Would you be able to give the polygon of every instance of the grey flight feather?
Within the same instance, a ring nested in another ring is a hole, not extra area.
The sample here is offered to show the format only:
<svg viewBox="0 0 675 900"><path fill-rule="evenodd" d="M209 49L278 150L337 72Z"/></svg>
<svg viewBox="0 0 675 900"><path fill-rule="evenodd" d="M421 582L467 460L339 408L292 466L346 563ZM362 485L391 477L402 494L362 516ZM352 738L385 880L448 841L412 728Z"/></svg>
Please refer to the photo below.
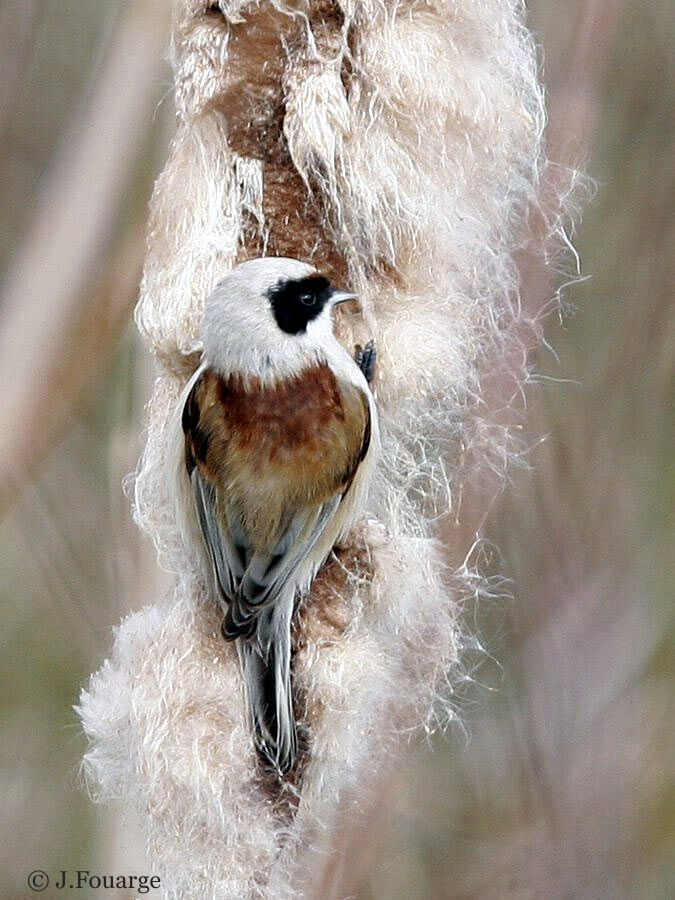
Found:
<svg viewBox="0 0 675 900"><path fill-rule="evenodd" d="M219 590L227 606L225 633L228 639L249 635L262 611L282 594L300 565L310 553L339 506L343 494L337 494L318 508L302 508L285 522L277 535L271 550L261 552L251 545L238 513L221 495L220 491L195 468L191 476L194 497L204 538L210 554Z"/></svg>
<svg viewBox="0 0 675 900"><path fill-rule="evenodd" d="M223 635L229 640L235 639L243 673L251 727L258 750L282 772L288 771L295 759L297 742L293 708L291 678L291 621L295 600L296 585L293 576L314 547L337 510L343 494L336 495L317 509L304 508L297 511L279 532L271 552L256 551L248 541L238 513L229 506L218 490L195 469L190 476L200 524L211 559L218 587L226 607Z"/></svg>

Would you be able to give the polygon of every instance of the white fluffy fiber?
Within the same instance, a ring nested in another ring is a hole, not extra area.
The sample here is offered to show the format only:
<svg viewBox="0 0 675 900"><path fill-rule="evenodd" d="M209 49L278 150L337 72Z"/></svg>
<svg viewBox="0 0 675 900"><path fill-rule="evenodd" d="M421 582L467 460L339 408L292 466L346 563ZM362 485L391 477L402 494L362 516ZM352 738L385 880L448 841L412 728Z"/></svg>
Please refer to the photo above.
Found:
<svg viewBox="0 0 675 900"><path fill-rule="evenodd" d="M462 460L472 449L472 412L480 398L479 367L509 339L518 285L513 258L539 178L543 107L532 40L523 26L523 5L515 0L311 0L308 6L342 12L328 38L312 28L304 6L275 0L221 0L219 15L196 0L183 0L178 7L174 45L178 126L169 160L156 185L138 323L160 366L148 419L148 442L136 480L136 516L155 541L162 563L178 574L171 597L124 620L117 631L114 652L81 696L81 716L91 743L85 762L95 795L137 803L146 819L151 853L167 898L311 897L308 873L329 850L341 799L357 793L401 743L401 735L429 721L437 690L457 664L459 639L456 618L463 573L446 573L435 530L437 518L461 489ZM205 595L204 580L182 548L167 490L167 426L183 384L195 363L203 301L217 280L245 253L251 222L264 242L283 222L282 210L265 220L265 158L232 152L227 105L217 105L224 92L249 89L252 121L272 114L273 101L267 70L238 68L233 54L250 18L264 29L266 18L284 33L276 61L284 104L283 135L294 164L324 216L316 247L328 240L345 262L348 280L365 302L365 322L340 321L338 331L348 346L372 335L379 351L377 388L385 451L367 520L353 540L366 543L373 580L362 565L347 573L340 603L348 624L301 648L296 661L296 683L306 695L312 749L292 815L262 787L245 721L236 653L220 639L218 613Z"/></svg>

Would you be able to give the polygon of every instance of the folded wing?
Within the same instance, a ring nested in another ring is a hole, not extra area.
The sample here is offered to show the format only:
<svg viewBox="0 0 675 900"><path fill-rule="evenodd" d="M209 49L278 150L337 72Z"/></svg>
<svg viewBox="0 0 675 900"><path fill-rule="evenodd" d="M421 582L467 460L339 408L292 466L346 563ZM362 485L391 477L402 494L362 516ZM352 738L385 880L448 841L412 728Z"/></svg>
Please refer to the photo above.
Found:
<svg viewBox="0 0 675 900"><path fill-rule="evenodd" d="M229 639L254 636L260 613L280 596L298 587L298 576L322 538L329 535L357 469L367 452L370 439L370 414L367 398L357 386L337 380L326 366L316 366L280 386L262 387L254 380L228 379L207 368L193 387L184 406L185 459L201 530L226 611L224 634Z"/></svg>

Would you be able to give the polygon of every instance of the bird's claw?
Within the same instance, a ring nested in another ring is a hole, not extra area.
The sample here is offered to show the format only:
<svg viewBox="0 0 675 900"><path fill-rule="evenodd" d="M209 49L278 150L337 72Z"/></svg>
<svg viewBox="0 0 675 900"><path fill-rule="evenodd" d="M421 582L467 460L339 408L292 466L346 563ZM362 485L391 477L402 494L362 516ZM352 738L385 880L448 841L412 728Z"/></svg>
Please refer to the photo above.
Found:
<svg viewBox="0 0 675 900"><path fill-rule="evenodd" d="M371 384L374 377L377 354L373 339L371 340L363 347L359 344L355 345L354 358L355 362L362 372L368 383Z"/></svg>

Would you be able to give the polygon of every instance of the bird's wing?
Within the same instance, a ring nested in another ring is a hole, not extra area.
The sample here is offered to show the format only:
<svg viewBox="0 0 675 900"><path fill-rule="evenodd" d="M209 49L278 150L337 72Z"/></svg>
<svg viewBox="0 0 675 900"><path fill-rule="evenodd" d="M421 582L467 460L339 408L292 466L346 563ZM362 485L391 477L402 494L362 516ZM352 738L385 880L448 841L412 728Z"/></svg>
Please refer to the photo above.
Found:
<svg viewBox="0 0 675 900"><path fill-rule="evenodd" d="M214 574L220 591L225 599L234 596L245 570L245 556L243 548L237 546L223 517L222 491L218 488L218 481L203 474L212 437L207 426L207 419L202 413L205 378L203 374L194 384L187 397L182 414L182 426L185 442L185 463L192 491L193 499L202 535L213 566Z"/></svg>
<svg viewBox="0 0 675 900"><path fill-rule="evenodd" d="M224 625L224 636L231 638L254 631L259 613L276 599L295 578L301 565L308 557L335 515L342 499L342 495L336 494L320 505L298 510L286 528L281 532L274 548L270 551L254 551L236 593L231 598Z"/></svg>
<svg viewBox="0 0 675 900"><path fill-rule="evenodd" d="M186 401L183 413L186 464L202 534L211 559L218 587L228 608L224 628L225 637L249 636L255 633L257 616L297 579L299 570L333 520L368 450L371 430L369 403L359 388L342 384L342 403L340 440L331 442L340 448L338 463L326 459L326 448L331 446L330 433L325 447L318 447L319 464L314 458L302 477L307 482L307 470L313 471L321 487L317 497L316 484L305 485L305 496L290 484L293 478L279 479L280 512L270 511L274 531L263 541L259 540L243 495L232 476L235 465L231 450L239 435L221 402L225 391L207 371L195 384Z"/></svg>

